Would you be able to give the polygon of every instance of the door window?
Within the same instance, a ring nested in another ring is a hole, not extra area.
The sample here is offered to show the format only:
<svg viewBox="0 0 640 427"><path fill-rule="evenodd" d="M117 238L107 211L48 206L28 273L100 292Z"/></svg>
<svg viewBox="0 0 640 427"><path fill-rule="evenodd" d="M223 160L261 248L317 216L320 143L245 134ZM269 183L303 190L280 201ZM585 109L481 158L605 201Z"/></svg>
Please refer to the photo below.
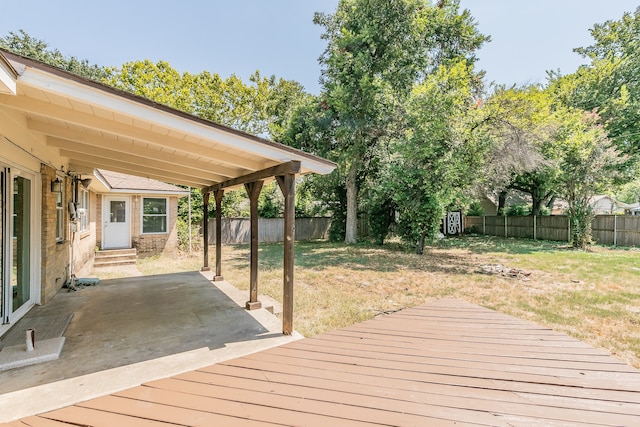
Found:
<svg viewBox="0 0 640 427"><path fill-rule="evenodd" d="M126 201L115 201L111 200L110 203L110 222L115 223L122 223L126 222Z"/></svg>

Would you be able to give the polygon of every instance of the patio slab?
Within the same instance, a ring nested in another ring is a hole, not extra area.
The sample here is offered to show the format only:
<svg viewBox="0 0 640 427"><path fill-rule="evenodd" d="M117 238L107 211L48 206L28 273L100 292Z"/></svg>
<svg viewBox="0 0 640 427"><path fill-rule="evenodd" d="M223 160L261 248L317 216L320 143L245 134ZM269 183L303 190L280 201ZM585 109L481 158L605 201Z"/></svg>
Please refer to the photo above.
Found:
<svg viewBox="0 0 640 427"><path fill-rule="evenodd" d="M301 338L299 334L283 336L281 320L264 309L248 312L242 307L248 297L226 282L211 282L211 272L190 272L100 281L100 285L70 292L63 288L47 305L34 308L28 316L42 316L73 312L73 318L66 331L64 347L58 360L51 361L0 372L0 413L5 420L56 408L137 385L153 379L163 378L286 343Z"/></svg>

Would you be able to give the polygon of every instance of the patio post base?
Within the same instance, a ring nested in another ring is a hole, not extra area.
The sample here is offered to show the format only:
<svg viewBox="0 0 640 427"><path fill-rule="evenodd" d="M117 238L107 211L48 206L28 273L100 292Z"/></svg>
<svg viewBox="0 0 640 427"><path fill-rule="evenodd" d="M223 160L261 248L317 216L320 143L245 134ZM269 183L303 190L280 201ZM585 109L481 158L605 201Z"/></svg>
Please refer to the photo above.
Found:
<svg viewBox="0 0 640 427"><path fill-rule="evenodd" d="M220 281L224 281L224 280L223 276L214 276L213 281L216 282Z"/></svg>
<svg viewBox="0 0 640 427"><path fill-rule="evenodd" d="M254 302L248 301L246 303L246 309L250 311L262 308L262 303L259 301Z"/></svg>
<svg viewBox="0 0 640 427"><path fill-rule="evenodd" d="M210 268L208 267L203 267L202 266L201 271L210 271Z"/></svg>

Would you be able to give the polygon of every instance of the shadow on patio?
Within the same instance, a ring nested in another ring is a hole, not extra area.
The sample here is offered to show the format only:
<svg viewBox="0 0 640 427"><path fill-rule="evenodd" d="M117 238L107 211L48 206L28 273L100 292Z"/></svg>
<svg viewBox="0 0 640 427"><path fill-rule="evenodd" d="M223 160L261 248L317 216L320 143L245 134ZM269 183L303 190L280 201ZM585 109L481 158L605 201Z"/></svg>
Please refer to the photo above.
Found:
<svg viewBox="0 0 640 427"><path fill-rule="evenodd" d="M300 338L298 334L289 337L282 335L281 321L264 309L248 312L242 307L248 297L226 282L211 282L212 274L195 272L169 274L102 280L99 285L82 288L74 293L62 288L52 301L43 306L36 307L24 318L74 314L64 335L66 339L60 358L57 360L0 372L0 393L3 399L11 392L46 385L48 392L59 393L54 384L87 388L70 392L83 394L75 399L83 398L112 389L119 389L154 378L159 378L254 352ZM95 392L88 391L92 387L99 387ZM36 347L39 334L36 330Z"/></svg>

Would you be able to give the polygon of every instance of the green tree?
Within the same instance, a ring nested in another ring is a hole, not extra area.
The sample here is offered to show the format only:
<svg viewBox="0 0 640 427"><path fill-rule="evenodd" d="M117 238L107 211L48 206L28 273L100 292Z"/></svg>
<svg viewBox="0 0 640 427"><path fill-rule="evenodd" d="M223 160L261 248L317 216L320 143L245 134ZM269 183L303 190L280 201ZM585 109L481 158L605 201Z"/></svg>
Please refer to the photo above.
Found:
<svg viewBox="0 0 640 427"><path fill-rule="evenodd" d="M498 87L481 108L481 129L492 142L483 178L479 183L485 192L489 191L499 193L514 189L527 193L532 197L532 205L530 210L533 215L539 215L542 208L555 194L558 157L554 136L558 126L554 111L554 99L549 92L539 86L528 86L520 88L514 87L510 88Z"/></svg>
<svg viewBox="0 0 640 427"><path fill-rule="evenodd" d="M224 79L216 73L206 71L196 74L185 72L181 74L165 61L152 62L147 60L126 63L119 67L111 67L107 69L108 74L107 83L115 87L214 122L256 135L281 138L284 126L289 120L293 107L301 103L309 96L298 82L270 77L262 77L258 71L251 75L248 83L243 82L238 76L234 75Z"/></svg>
<svg viewBox="0 0 640 427"><path fill-rule="evenodd" d="M413 86L443 63L463 57L471 62L475 59L471 53L487 39L478 33L469 12L458 13L459 4L458 0L440 1L435 7L425 0L342 0L333 15L315 14L314 22L324 28L323 38L329 42L321 60L323 68L321 81L324 93L323 100L333 116L333 142L340 146L339 170L335 173L345 176L346 199L345 242L352 243L357 242L358 176L366 178L367 168L376 152L377 145L403 132L404 106Z"/></svg>
<svg viewBox="0 0 640 427"><path fill-rule="evenodd" d="M90 64L88 60L84 59L79 59L74 56L66 56L56 49L51 49L45 41L32 37L23 30L19 30L17 33L11 32L6 36L0 38L0 47L22 56L39 61L92 80L101 81L107 76L104 68L95 64Z"/></svg>
<svg viewBox="0 0 640 427"><path fill-rule="evenodd" d="M558 135L558 141L562 149L563 153L560 169L558 192L567 201L569 206L567 214L571 225L571 239L574 247L585 249L591 241L591 223L595 214L590 203L593 196L604 189L609 189L619 171L618 167L626 160L615 148L604 129L600 124L598 116L592 113L587 113L577 110L563 111L564 124Z"/></svg>
<svg viewBox="0 0 640 427"><path fill-rule="evenodd" d="M591 46L577 48L573 50L592 62L582 66L574 73L564 76L554 73L550 73L550 88L564 104L587 111L594 111L599 115L606 131L620 152L629 155L628 160L638 162L640 149L640 55L640 7L633 12L624 13L620 20L612 20L594 25L590 32L595 42ZM621 166L622 176L632 175L635 170L629 168L631 162L627 162Z"/></svg>
<svg viewBox="0 0 640 427"><path fill-rule="evenodd" d="M486 141L472 131L475 115L473 96L475 76L472 66L467 65L466 60L440 67L438 71L428 76L422 84L416 86L408 103L407 114L408 126L404 137L394 141L387 183L391 188L390 194L399 213L398 229L401 236L415 247L417 253L422 253L426 242L433 240L440 228L440 222L449 207L461 208L469 202L468 198L473 182L472 177L478 174L487 148Z"/></svg>

